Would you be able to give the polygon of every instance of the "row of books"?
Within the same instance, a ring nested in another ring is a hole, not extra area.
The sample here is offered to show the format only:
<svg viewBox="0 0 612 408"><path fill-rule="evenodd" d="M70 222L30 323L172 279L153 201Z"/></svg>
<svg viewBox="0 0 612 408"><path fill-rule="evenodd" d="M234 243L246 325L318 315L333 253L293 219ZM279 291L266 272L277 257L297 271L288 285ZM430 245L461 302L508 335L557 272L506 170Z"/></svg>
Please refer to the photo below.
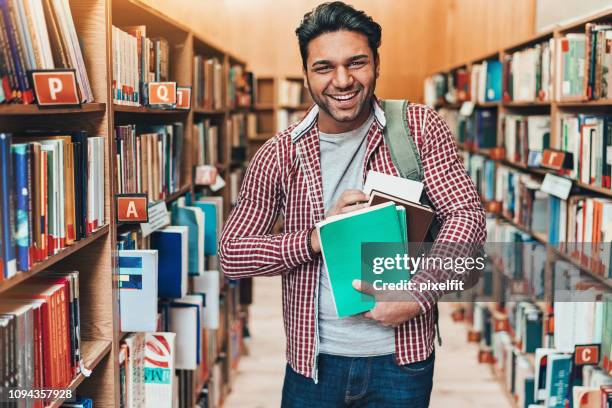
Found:
<svg viewBox="0 0 612 408"><path fill-rule="evenodd" d="M503 63L503 102L523 102L550 101L552 93L552 60L553 38L551 40L525 48L504 56Z"/></svg>
<svg viewBox="0 0 612 408"><path fill-rule="evenodd" d="M30 104L36 101L28 71L59 68L74 68L81 102L93 102L93 96L68 0L2 0L0 4L0 18L3 22L0 26L0 103L5 102Z"/></svg>
<svg viewBox="0 0 612 408"><path fill-rule="evenodd" d="M606 23L601 24L595 23L586 23L584 33L569 33L556 40L559 52L556 60L557 74L557 95L559 101L577 101L610 98L610 91L612 84L612 24Z"/></svg>
<svg viewBox="0 0 612 408"><path fill-rule="evenodd" d="M497 123L498 117L497 110L493 108L477 108L468 116L461 115L457 110L442 108L440 114L448 124L450 129L455 136L459 144L464 146L469 149L485 149L497 146Z"/></svg>
<svg viewBox="0 0 612 408"><path fill-rule="evenodd" d="M113 61L112 94L114 103L122 105L138 106L148 104L146 84L150 82L169 81L170 47L167 40L163 38L148 38L145 25L126 27L112 27L112 45Z"/></svg>
<svg viewBox="0 0 612 408"><path fill-rule="evenodd" d="M206 109L215 110L223 109L224 105L223 96L223 83L224 79L223 68L223 63L216 57L210 58L200 55L196 55L193 60L194 68L194 73L193 94L195 107ZM235 101L235 98L229 101ZM233 95L230 92L229 96ZM239 78L233 77L237 80Z"/></svg>
<svg viewBox="0 0 612 408"><path fill-rule="evenodd" d="M79 240L85 238L107 223L105 218L104 167L105 137L89 137L83 130L68 135L60 133L56 135L34 133L25 135L0 134L0 211L2 215L0 226L2 247L0 253L0 281L12 277L19 271L28 271L36 262L40 262Z"/></svg>
<svg viewBox="0 0 612 408"><path fill-rule="evenodd" d="M223 156L220 152L221 146L219 143L219 126L212 123L210 119L207 119L193 124L193 134L197 144L194 161L195 165L213 165L218 164Z"/></svg>
<svg viewBox="0 0 612 408"><path fill-rule="evenodd" d="M503 115L502 130L504 138L504 143L506 159L511 162L518 163L528 166L538 166L541 164L542 152L546 149L550 147L550 140L551 124L549 115Z"/></svg>
<svg viewBox="0 0 612 408"><path fill-rule="evenodd" d="M487 60L471 66L471 89L470 91L471 101L475 103L480 103L500 101L502 96L501 80L502 74L502 63L497 60Z"/></svg>
<svg viewBox="0 0 612 408"><path fill-rule="evenodd" d="M282 78L278 80L277 97L277 103L281 106L289 106L296 107L309 102L310 97L301 80L290 80Z"/></svg>
<svg viewBox="0 0 612 408"><path fill-rule="evenodd" d="M560 117L560 150L568 153L571 158L572 167L563 172L568 176L585 184L611 189L612 164L608 156L611 152L612 146L612 116L584 114L565 114Z"/></svg>
<svg viewBox="0 0 612 408"><path fill-rule="evenodd" d="M1 384L3 388L17 388L29 390L40 389L56 389L67 388L75 376L81 372L81 346L79 300L79 272L43 272L25 283L4 292L0 301L0 352L3 358L0 364ZM43 407L43 400L35 400L33 407Z"/></svg>
<svg viewBox="0 0 612 408"><path fill-rule="evenodd" d="M549 244L558 246L582 261L585 267L602 275L612 277L611 263L609 259L612 236L608 220L612 219L612 199L585 195L571 195L565 200L541 191L541 180L533 176L507 166L501 165L492 160L480 155L463 152L464 165L471 176L484 202L497 202L501 204L501 212L504 217L544 238ZM583 245L559 245L565 243L588 243ZM604 250L597 249L604 245ZM509 242L504 240L495 242Z"/></svg>
<svg viewBox="0 0 612 408"><path fill-rule="evenodd" d="M612 316L612 303L608 297L602 301L586 302L554 302L551 316L538 305L528 301L514 301L505 303L505 315L490 312L493 305L480 302L474 302L472 331L480 335L481 362L492 362L495 373L502 379L506 389L514 398L518 407L525 408L571 406L577 408L606 407L612 397L612 371L609 365L611 331L609 327ZM603 355L597 365L579 365L573 353L576 345L600 345Z"/></svg>
<svg viewBox="0 0 612 408"><path fill-rule="evenodd" d="M255 100L255 95L254 76L252 72L248 72L240 65L233 65L229 67L228 77L228 102L229 108L244 107L251 107Z"/></svg>
<svg viewBox="0 0 612 408"><path fill-rule="evenodd" d="M182 123L178 122L170 125L148 126L124 125L115 127L117 190L120 194L131 193L146 193L150 201L157 201L165 198L179 190L182 182L181 175L181 162L183 147L184 130Z"/></svg>

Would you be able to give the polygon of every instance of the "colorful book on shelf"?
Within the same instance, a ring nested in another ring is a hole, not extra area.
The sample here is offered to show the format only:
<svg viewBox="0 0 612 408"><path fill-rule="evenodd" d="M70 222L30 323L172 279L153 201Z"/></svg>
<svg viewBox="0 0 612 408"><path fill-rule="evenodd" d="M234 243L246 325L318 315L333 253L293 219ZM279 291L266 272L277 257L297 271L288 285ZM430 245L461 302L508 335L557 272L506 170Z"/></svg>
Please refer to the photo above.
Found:
<svg viewBox="0 0 612 408"><path fill-rule="evenodd" d="M201 293L205 295L205 299L203 312L204 318L204 328L215 330L219 328L220 310L219 304L220 288L220 273L216 270L206 270L201 275L191 277L192 293Z"/></svg>
<svg viewBox="0 0 612 408"><path fill-rule="evenodd" d="M16 274L17 270L16 248L13 235L15 226L13 190L12 186L14 182L13 178L11 150L11 146L12 134L0 133L0 215L1 219L0 226L0 267L2 268L0 275L4 279L10 278Z"/></svg>
<svg viewBox="0 0 612 408"><path fill-rule="evenodd" d="M176 345L176 334L167 332L158 332L154 333L147 333L144 338L145 343L143 368L144 370L144 386L146 406L172 407L175 400L175 367Z"/></svg>
<svg viewBox="0 0 612 408"><path fill-rule="evenodd" d="M205 247L205 220L203 211L200 208L183 205L185 199L181 198L172 204L172 224L176 225L187 226L189 229L189 265L188 267L189 275L198 275L204 271L204 251L201 249Z"/></svg>
<svg viewBox="0 0 612 408"><path fill-rule="evenodd" d="M125 332L152 332L157 330L158 273L158 252L154 250L125 250L119 252L119 286L121 330Z"/></svg>
<svg viewBox="0 0 612 408"><path fill-rule="evenodd" d="M202 307L201 298L198 300L193 297L185 297L174 301L170 303L169 307L168 328L170 332L176 333L176 356L175 367L179 370L197 370L201 357L201 319Z"/></svg>

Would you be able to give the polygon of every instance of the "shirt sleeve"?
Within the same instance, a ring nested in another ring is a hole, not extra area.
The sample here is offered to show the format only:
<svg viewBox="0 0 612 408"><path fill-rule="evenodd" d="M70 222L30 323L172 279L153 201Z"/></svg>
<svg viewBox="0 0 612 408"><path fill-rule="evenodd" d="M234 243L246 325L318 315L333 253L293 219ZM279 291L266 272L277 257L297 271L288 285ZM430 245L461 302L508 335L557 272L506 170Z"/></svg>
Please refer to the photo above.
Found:
<svg viewBox="0 0 612 408"><path fill-rule="evenodd" d="M276 148L276 140L272 139L264 144L255 155L247 170L234 208L231 213L223 230L219 247L219 257L222 270L228 278L233 279L255 276L270 276L282 274L302 264L313 260L313 255L309 245L310 228L295 232L272 235L272 229L280 213L282 198L280 182L280 170Z"/></svg>
<svg viewBox="0 0 612 408"><path fill-rule="evenodd" d="M436 215L440 223L440 230L428 256L452 257L473 256L486 240L486 217L478 193L459 156L453 135L445 121L432 109L426 108L421 152L424 174L424 188L436 211ZM419 271L410 279L417 284L443 282L449 279L457 279L464 282L469 279L469 273L459 274L447 269L428 269ZM417 291L412 293L424 313L430 311L445 291L437 290Z"/></svg>

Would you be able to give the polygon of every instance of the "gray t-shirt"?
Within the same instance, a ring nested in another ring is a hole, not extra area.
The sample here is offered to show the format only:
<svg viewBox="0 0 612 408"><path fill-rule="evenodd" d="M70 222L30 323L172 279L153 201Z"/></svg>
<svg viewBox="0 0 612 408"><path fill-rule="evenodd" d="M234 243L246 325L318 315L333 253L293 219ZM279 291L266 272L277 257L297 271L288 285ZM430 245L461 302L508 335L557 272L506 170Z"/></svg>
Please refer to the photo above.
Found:
<svg viewBox="0 0 612 408"><path fill-rule="evenodd" d="M322 265L320 273L319 300L318 310L320 340L319 349L321 353L345 356L360 357L389 354L394 353L394 329L390 327L385 327L373 320L359 315L339 319L335 310L326 268ZM346 189L363 189L363 170L367 141L367 133L374 119L372 114L369 119L359 128L349 132L338 134L330 134L320 133L320 156L324 205L326 214Z"/></svg>

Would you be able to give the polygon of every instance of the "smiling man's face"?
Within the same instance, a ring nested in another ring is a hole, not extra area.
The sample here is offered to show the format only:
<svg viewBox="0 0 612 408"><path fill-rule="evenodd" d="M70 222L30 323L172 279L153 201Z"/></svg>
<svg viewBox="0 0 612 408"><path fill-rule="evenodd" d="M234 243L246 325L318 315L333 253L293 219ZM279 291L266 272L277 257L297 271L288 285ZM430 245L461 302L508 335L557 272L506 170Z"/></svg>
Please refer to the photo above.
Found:
<svg viewBox="0 0 612 408"><path fill-rule="evenodd" d="M315 103L320 107L319 124L320 130L327 133L336 133L345 132L356 128L362 124L370 114L371 104L379 69L379 65L368 44L367 37L360 33L344 30L322 34L311 41L308 45L307 69L305 74L307 86Z"/></svg>

